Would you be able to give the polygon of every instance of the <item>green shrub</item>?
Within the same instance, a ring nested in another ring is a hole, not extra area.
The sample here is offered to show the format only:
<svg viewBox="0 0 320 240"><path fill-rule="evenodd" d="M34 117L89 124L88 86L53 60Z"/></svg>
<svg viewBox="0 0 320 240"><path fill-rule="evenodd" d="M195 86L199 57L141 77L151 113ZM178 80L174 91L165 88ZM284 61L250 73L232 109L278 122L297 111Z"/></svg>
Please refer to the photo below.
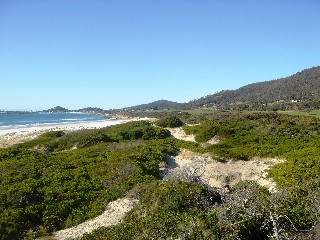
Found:
<svg viewBox="0 0 320 240"><path fill-rule="evenodd" d="M165 116L167 117L163 117L155 123L157 125L161 127L167 127L171 128L180 127L184 124L183 123L180 118L179 118L175 116Z"/></svg>

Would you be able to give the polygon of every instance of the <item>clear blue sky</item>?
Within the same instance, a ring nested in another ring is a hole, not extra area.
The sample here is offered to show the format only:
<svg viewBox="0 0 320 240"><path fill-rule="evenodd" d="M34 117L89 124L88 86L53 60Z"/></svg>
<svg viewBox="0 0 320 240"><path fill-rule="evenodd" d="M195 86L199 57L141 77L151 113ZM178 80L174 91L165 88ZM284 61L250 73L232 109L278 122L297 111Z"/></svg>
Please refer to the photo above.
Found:
<svg viewBox="0 0 320 240"><path fill-rule="evenodd" d="M320 65L320 0L314 0L232 0L200 0L70 0L0 0L0 109L11 110L36 110L45 109L58 105L71 109L94 106L106 109L126 107L162 99L184 102L225 89L236 89L249 83L270 80L290 75L309 67Z"/></svg>

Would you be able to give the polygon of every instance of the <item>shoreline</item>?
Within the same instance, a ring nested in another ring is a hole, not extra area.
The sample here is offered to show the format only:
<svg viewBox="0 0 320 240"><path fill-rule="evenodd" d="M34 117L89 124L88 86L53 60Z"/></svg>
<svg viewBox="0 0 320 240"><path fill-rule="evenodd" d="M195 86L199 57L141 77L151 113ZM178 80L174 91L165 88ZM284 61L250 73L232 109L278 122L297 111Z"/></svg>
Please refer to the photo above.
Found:
<svg viewBox="0 0 320 240"><path fill-rule="evenodd" d="M88 122L62 123L34 126L21 127L17 128L0 129L0 148L6 148L16 144L31 140L42 134L46 132L53 131L74 131L86 129L96 129L105 127L124 123L132 121L144 120L137 118L133 118L131 119L113 119L103 120Z"/></svg>

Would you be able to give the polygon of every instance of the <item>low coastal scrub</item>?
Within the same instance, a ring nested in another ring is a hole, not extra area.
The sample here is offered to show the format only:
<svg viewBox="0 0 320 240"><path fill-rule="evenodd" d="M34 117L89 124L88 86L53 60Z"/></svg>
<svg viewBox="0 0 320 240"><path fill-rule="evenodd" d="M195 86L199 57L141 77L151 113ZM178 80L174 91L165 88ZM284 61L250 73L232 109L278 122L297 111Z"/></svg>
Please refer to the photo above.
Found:
<svg viewBox="0 0 320 240"><path fill-rule="evenodd" d="M291 239L317 239L320 235L316 222L320 220L319 215L320 182L318 177L320 170L319 154L320 140L320 121L316 118L259 113L230 115L224 119L206 120L195 126L183 126L187 134L194 134L198 143L188 142L171 138L169 131L144 121L134 122L93 130L84 130L68 133L57 131L44 134L33 140L5 149L0 149L0 239L31 239L49 234L54 231L76 225L101 213L109 202L125 196L135 197L140 201L125 217L122 223L111 227L98 229L91 234L87 234L84 239L228 239ZM220 192L195 178L185 182L177 180L164 180L160 179L159 164L163 165L167 156L177 154L181 148L203 153L207 152L221 159L230 158L247 161L254 157L277 157L286 159L285 162L274 166L268 173L277 183L279 190L276 194L271 192L253 182L241 182L224 192ZM220 140L218 144L202 146L200 143L207 141L216 136Z"/></svg>
<svg viewBox="0 0 320 240"><path fill-rule="evenodd" d="M22 239L29 234L44 235L50 232L75 225L100 214L107 203L125 195L131 188L138 184L144 184L159 178L159 163L165 160L166 156L175 154L178 150L172 143L171 139L165 139L171 134L166 130L153 127L148 122L134 122L97 130L87 130L65 134L58 132L47 133L32 141L6 149L0 149L0 234L0 239ZM69 150L76 145L77 149Z"/></svg>

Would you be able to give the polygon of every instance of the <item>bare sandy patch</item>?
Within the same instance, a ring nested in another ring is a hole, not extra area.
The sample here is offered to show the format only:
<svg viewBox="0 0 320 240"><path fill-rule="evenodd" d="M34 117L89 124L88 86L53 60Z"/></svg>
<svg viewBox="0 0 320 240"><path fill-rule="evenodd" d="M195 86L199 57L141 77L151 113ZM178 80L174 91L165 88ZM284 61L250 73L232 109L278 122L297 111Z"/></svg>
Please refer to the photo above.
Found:
<svg viewBox="0 0 320 240"><path fill-rule="evenodd" d="M215 188L223 188L227 186L231 186L240 181L249 180L255 181L261 185L267 187L270 191L274 191L276 188L276 183L272 181L272 179L266 177L268 168L269 169L275 164L283 162L285 160L274 158L256 158L248 161L234 160L230 159L222 161L215 160L208 154L201 154L192 152L188 150L182 150L178 156L168 158L167 162L169 167L166 177L169 178L176 176L191 175L198 176L203 181Z"/></svg>
<svg viewBox="0 0 320 240"><path fill-rule="evenodd" d="M97 217L91 220L89 220L74 227L66 229L53 233L53 238L57 240L67 240L78 239L86 233L90 233L94 230L100 227L106 227L120 223L124 217L127 212L131 210L137 201L136 199L128 198L121 198L108 204L107 208L104 213Z"/></svg>
<svg viewBox="0 0 320 240"><path fill-rule="evenodd" d="M171 132L171 134L174 138L186 141L196 142L195 140L195 136L193 135L187 135L184 131L182 127L178 127L180 128L165 128Z"/></svg>
<svg viewBox="0 0 320 240"><path fill-rule="evenodd" d="M183 129L184 128L181 127L177 128L165 128L170 131L171 134L174 138L186 141L195 142L195 137L193 134L187 135ZM206 147L210 145L217 144L221 141L219 139L217 136L215 136L208 141L201 144L204 147Z"/></svg>

